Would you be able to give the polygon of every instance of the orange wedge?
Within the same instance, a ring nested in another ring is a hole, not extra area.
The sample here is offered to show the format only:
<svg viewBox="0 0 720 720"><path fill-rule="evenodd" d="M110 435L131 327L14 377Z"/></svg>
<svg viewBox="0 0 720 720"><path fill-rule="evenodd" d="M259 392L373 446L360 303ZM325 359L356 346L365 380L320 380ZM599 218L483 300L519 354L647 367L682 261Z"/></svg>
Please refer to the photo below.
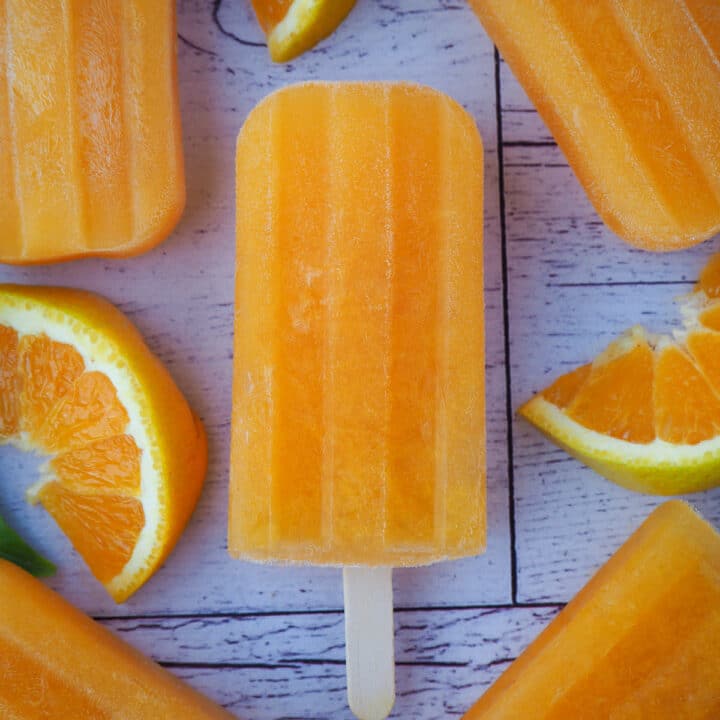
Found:
<svg viewBox="0 0 720 720"><path fill-rule="evenodd" d="M130 321L107 301L90 293L69 289L0 285L0 440L48 457L40 478L28 491L29 501L42 503L71 541L93 573L117 602L123 602L153 574L173 548L193 509L202 486L207 463L205 431L160 361L151 353Z"/></svg>
<svg viewBox="0 0 720 720"><path fill-rule="evenodd" d="M287 62L315 46L334 31L350 12L355 4L356 0L251 0L258 20L267 37L271 59L276 62Z"/></svg>
<svg viewBox="0 0 720 720"><path fill-rule="evenodd" d="M610 480L636 491L665 495L693 492L720 485L720 298L720 256L715 256L707 266L694 293L679 299L684 329L674 332L674 337L652 335L639 326L631 329L613 343L591 363L562 376L520 408L519 413L557 444Z"/></svg>

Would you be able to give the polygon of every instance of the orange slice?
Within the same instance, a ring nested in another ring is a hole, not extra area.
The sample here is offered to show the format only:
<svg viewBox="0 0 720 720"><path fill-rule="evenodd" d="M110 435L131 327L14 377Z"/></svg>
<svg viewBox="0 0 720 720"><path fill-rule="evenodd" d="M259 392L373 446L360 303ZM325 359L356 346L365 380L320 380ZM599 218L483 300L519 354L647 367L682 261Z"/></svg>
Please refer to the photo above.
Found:
<svg viewBox="0 0 720 720"><path fill-rule="evenodd" d="M334 31L349 13L357 0L251 0L258 20L266 35L271 58L276 62L287 62L315 46Z"/></svg>
<svg viewBox="0 0 720 720"><path fill-rule="evenodd" d="M153 574L173 548L197 501L206 469L206 441L203 428L160 361L152 354L128 319L107 301L90 293L69 289L0 285L0 440L48 457L39 481L28 490L29 501L42 503L71 541L93 573L117 602L123 602Z"/></svg>
<svg viewBox="0 0 720 720"><path fill-rule="evenodd" d="M557 444L610 480L637 491L666 495L693 492L720 485L720 264L717 256L707 265L695 292L679 300L685 328L674 333L674 337L651 335L641 327L632 328L614 342L591 363L562 376L520 408L519 413Z"/></svg>

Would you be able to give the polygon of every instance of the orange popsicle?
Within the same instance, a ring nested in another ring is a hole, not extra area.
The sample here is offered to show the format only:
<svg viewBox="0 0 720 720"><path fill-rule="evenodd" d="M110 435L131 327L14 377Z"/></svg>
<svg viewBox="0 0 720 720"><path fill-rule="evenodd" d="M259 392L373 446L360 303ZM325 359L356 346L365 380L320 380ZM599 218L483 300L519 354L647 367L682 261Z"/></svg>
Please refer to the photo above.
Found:
<svg viewBox="0 0 720 720"><path fill-rule="evenodd" d="M670 501L657 509L604 567L465 716L465 720L516 720L523 717L535 720L635 720L641 717L654 720L709 719L720 715L720 535L681 501Z"/></svg>
<svg viewBox="0 0 720 720"><path fill-rule="evenodd" d="M720 11L717 0L595 0L591 2L560 0L470 0L482 23L544 119L600 215L611 229L631 244L654 250L670 250L690 246L710 237L720 230Z"/></svg>
<svg viewBox="0 0 720 720"><path fill-rule="evenodd" d="M89 255L127 255L139 253L158 243L172 230L184 207L185 193L176 72L175 3L170 0L86 0L74 4L57 0L0 0L0 252L0 262L27 263L59 260Z"/></svg>
<svg viewBox="0 0 720 720"><path fill-rule="evenodd" d="M10 720L39 720L43 718L121 718L125 720L231 720L232 716L101 627L24 571L0 559L0 717Z"/></svg>
<svg viewBox="0 0 720 720"><path fill-rule="evenodd" d="M349 706L363 720L386 718L394 701L393 630L391 568L481 553L485 540L483 290L482 269L482 145L473 121L457 104L435 90L407 84L343 83L292 86L270 96L251 113L237 141L237 270L229 541L232 555L253 560L345 565L344 586Z"/></svg>
<svg viewBox="0 0 720 720"><path fill-rule="evenodd" d="M240 558L343 565L414 565L481 553L485 541L482 231L482 145L472 119L448 97L427 88L407 84L343 83L298 85L273 94L254 109L239 136L237 154L237 265L235 359L229 542L230 552Z"/></svg>

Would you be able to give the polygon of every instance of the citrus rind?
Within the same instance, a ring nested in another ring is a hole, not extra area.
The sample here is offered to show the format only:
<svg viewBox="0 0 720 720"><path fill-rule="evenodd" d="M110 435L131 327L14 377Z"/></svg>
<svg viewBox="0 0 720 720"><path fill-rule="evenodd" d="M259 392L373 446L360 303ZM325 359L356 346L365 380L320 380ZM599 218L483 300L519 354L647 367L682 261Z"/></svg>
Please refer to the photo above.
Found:
<svg viewBox="0 0 720 720"><path fill-rule="evenodd" d="M596 432L581 425L569 417L559 408L538 395L520 408L519 413L552 441L574 457L615 483L633 491L666 496L698 492L716 486L720 483L720 436L692 445L677 445L657 439L647 444L631 443Z"/></svg>

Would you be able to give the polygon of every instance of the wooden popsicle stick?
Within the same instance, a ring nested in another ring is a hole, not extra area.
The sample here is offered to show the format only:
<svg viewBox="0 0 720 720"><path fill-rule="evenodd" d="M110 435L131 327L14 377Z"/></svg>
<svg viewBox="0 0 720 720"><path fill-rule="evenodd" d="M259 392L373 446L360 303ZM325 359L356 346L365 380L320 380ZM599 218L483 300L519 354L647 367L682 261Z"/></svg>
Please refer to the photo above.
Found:
<svg viewBox="0 0 720 720"><path fill-rule="evenodd" d="M359 720L384 720L391 712L395 698L393 600L392 581L392 568L382 567L345 567L343 571L344 589L347 691L349 706Z"/></svg>

